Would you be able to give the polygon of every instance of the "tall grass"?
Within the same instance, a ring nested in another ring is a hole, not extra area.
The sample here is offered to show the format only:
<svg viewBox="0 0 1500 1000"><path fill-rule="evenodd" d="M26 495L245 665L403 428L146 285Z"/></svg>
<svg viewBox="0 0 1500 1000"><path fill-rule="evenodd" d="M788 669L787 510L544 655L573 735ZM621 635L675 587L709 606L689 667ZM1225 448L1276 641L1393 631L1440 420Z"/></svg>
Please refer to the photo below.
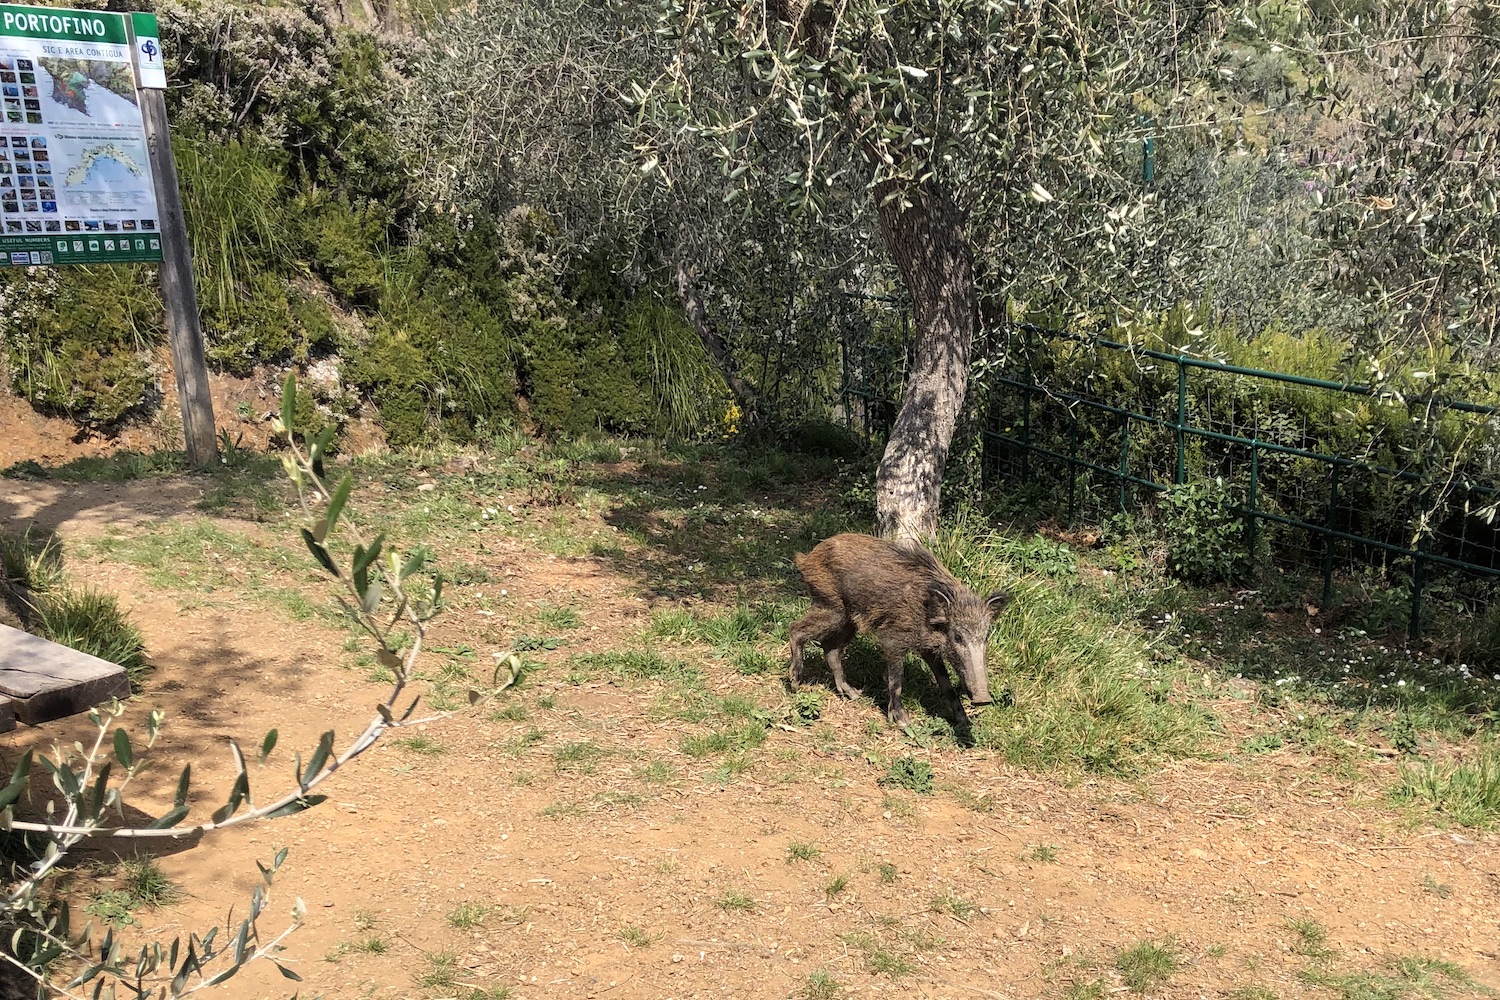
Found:
<svg viewBox="0 0 1500 1000"><path fill-rule="evenodd" d="M720 425L729 401L727 387L709 358L699 338L680 313L661 300L640 294L624 319L628 342L645 347L651 370L650 384L656 410L664 431L674 437L695 438Z"/></svg>
<svg viewBox="0 0 1500 1000"><path fill-rule="evenodd" d="M141 632L125 615L114 596L88 588L76 589L61 587L44 592L35 602L35 630L45 638L125 668L133 688L138 688L148 669L145 661L144 640Z"/></svg>
<svg viewBox="0 0 1500 1000"><path fill-rule="evenodd" d="M935 552L965 581L981 593L1000 586L1010 591L1014 600L996 621L990 644L989 673L996 704L980 711L973 721L975 743L999 751L1017 766L1121 774L1137 773L1164 758L1195 754L1211 727L1203 711L1171 698L1172 668L1154 664L1138 626L1103 607L1092 588L1073 581L1059 556L1023 574L1016 570L1032 552L999 535L962 523L934 541Z"/></svg>
<svg viewBox="0 0 1500 1000"><path fill-rule="evenodd" d="M173 145L180 174L200 296L223 314L233 314L239 298L236 282L263 269L262 263L287 258L293 241L284 206L285 173L266 153L236 141L218 145L199 145L181 140Z"/></svg>
<svg viewBox="0 0 1500 1000"><path fill-rule="evenodd" d="M1500 744L1491 743L1483 748L1474 759L1446 766L1429 763L1405 766L1394 794L1398 801L1426 804L1435 811L1464 826L1483 828L1493 827L1500 819Z"/></svg>

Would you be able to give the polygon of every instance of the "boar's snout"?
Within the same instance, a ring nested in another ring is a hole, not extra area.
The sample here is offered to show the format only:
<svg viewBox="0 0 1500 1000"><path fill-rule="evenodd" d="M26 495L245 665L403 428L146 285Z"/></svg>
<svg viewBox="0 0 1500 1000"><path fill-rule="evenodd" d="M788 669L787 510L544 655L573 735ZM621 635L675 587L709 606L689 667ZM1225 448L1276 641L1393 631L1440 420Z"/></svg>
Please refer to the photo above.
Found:
<svg viewBox="0 0 1500 1000"><path fill-rule="evenodd" d="M993 704L993 700L987 688L970 692L972 703L977 706L984 706Z"/></svg>

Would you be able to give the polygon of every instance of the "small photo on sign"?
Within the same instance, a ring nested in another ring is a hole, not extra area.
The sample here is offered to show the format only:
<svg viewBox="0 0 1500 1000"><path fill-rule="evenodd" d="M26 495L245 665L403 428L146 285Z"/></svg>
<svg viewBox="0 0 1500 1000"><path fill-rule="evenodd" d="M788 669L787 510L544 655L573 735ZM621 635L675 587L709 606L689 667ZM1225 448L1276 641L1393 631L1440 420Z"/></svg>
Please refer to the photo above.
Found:
<svg viewBox="0 0 1500 1000"><path fill-rule="evenodd" d="M80 232L82 229L81 221L69 219L64 221L64 227L67 232Z"/></svg>
<svg viewBox="0 0 1500 1000"><path fill-rule="evenodd" d="M118 232L120 229L120 224L116 221L108 220L104 222L103 227L104 231L113 232Z"/></svg>
<svg viewBox="0 0 1500 1000"><path fill-rule="evenodd" d="M145 231L155 231L157 223L154 219L141 220L141 229Z"/></svg>
<svg viewBox="0 0 1500 1000"><path fill-rule="evenodd" d="M40 100L35 99L27 99L23 101L25 109L29 112L40 112L41 108Z"/></svg>
<svg viewBox="0 0 1500 1000"><path fill-rule="evenodd" d="M30 151L26 149L16 149L13 155L15 160L20 161L29 161L32 159L32 155Z"/></svg>
<svg viewBox="0 0 1500 1000"><path fill-rule="evenodd" d="M137 222L133 219L128 219L122 221L122 229L125 231L137 231Z"/></svg>
<svg viewBox="0 0 1500 1000"><path fill-rule="evenodd" d="M51 167L50 163L39 163L34 166L37 174L47 174L51 173Z"/></svg>
<svg viewBox="0 0 1500 1000"><path fill-rule="evenodd" d="M28 145L26 137L22 136L16 136L11 138L11 146L19 148L24 148Z"/></svg>
<svg viewBox="0 0 1500 1000"><path fill-rule="evenodd" d="M50 154L44 149L39 149L31 152L31 157L34 162L49 162L50 158Z"/></svg>
<svg viewBox="0 0 1500 1000"><path fill-rule="evenodd" d="M47 140L43 137L33 137L30 141L30 146L34 149L45 149L47 145Z"/></svg>
<svg viewBox="0 0 1500 1000"><path fill-rule="evenodd" d="M22 94L18 85L6 84L3 87L3 95L8 98L19 98Z"/></svg>
<svg viewBox="0 0 1500 1000"><path fill-rule="evenodd" d="M20 58L16 60L16 68L22 72L34 72L35 67L32 60L24 58Z"/></svg>
<svg viewBox="0 0 1500 1000"><path fill-rule="evenodd" d="M92 232L99 232L102 228L102 223L96 220L85 220L83 224L85 231Z"/></svg>
<svg viewBox="0 0 1500 1000"><path fill-rule="evenodd" d="M41 233L43 230L42 222L39 220L26 220L25 225L25 231L29 233Z"/></svg>
<svg viewBox="0 0 1500 1000"><path fill-rule="evenodd" d="M27 112L25 117L28 124L39 125L44 123L42 115L37 112Z"/></svg>
<svg viewBox="0 0 1500 1000"><path fill-rule="evenodd" d="M24 86L22 92L23 96L27 98L39 98L39 92L37 86Z"/></svg>
<svg viewBox="0 0 1500 1000"><path fill-rule="evenodd" d="M0 71L0 83L9 84L13 84L18 83L18 76L12 71Z"/></svg>
<svg viewBox="0 0 1500 1000"><path fill-rule="evenodd" d="M20 72L20 82L24 85L30 84L34 85L37 81L35 74L26 72Z"/></svg>
<svg viewBox="0 0 1500 1000"><path fill-rule="evenodd" d="M59 220L47 220L45 224L46 231L49 233L58 233L62 231L61 224Z"/></svg>
<svg viewBox="0 0 1500 1000"><path fill-rule="evenodd" d="M22 202L22 208L25 213L37 213L39 210L39 203L34 200L28 200L23 197Z"/></svg>
<svg viewBox="0 0 1500 1000"><path fill-rule="evenodd" d="M57 203L54 201L47 201L45 200L41 202L41 209L43 213L52 214L57 213L58 209Z"/></svg>
<svg viewBox="0 0 1500 1000"><path fill-rule="evenodd" d="M16 163L14 167L16 174L29 174L33 173L32 165L29 163Z"/></svg>
<svg viewBox="0 0 1500 1000"><path fill-rule="evenodd" d="M23 233L23 226L21 221L17 220L6 220L6 233Z"/></svg>
<svg viewBox="0 0 1500 1000"><path fill-rule="evenodd" d="M13 111L7 111L7 121L13 123L21 123L23 120L23 113L18 110Z"/></svg>
<svg viewBox="0 0 1500 1000"><path fill-rule="evenodd" d="M35 186L35 178L31 176L23 176L19 178L20 186L24 188L33 187Z"/></svg>
<svg viewBox="0 0 1500 1000"><path fill-rule="evenodd" d="M8 175L0 176L0 189L8 189L14 187L14 178Z"/></svg>

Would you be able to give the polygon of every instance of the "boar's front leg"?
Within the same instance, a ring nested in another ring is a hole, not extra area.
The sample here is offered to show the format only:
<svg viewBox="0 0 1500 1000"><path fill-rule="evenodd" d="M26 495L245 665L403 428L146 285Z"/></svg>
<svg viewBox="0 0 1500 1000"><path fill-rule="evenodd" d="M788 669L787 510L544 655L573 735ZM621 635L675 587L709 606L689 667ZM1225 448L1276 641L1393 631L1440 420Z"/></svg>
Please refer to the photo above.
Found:
<svg viewBox="0 0 1500 1000"><path fill-rule="evenodd" d="M885 649L887 673L887 714L891 721L898 726L905 727L909 725L910 721L901 699L906 657L905 649L889 649Z"/></svg>
<svg viewBox="0 0 1500 1000"><path fill-rule="evenodd" d="M948 705L951 720L957 725L967 722L961 699L951 682L946 664L940 656L932 654L923 654L923 658L931 670L940 695Z"/></svg>

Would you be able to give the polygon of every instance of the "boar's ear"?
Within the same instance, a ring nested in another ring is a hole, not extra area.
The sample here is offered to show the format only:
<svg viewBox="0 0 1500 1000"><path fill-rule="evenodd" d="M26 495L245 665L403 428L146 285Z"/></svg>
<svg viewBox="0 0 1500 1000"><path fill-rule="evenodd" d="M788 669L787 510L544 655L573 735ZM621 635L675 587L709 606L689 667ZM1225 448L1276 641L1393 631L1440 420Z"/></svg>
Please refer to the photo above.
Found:
<svg viewBox="0 0 1500 1000"><path fill-rule="evenodd" d="M1002 590L997 590L989 595L986 599L987 606L992 617L1000 614L1009 603L1011 599L1011 595Z"/></svg>
<svg viewBox="0 0 1500 1000"><path fill-rule="evenodd" d="M927 606L929 625L936 627L946 626L955 597L952 588L944 582L935 581L929 586Z"/></svg>

